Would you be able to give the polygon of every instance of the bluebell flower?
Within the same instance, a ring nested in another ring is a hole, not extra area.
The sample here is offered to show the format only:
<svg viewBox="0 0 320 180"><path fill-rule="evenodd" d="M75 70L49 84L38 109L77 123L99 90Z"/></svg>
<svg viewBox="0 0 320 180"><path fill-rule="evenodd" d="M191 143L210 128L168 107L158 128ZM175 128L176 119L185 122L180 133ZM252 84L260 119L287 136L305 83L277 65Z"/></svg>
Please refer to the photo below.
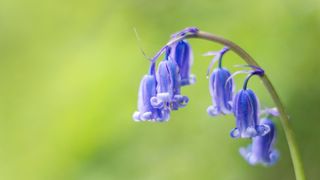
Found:
<svg viewBox="0 0 320 180"><path fill-rule="evenodd" d="M157 82L157 93L156 97L153 97L151 101L154 102L163 102L165 107L165 108L169 108L173 110L177 110L178 108L185 107L189 100L187 96L183 96L182 97L180 88L181 88L180 82L181 78L179 73L179 69L175 61L167 59L170 57L166 57L166 59L159 63L157 72L156 76Z"/></svg>
<svg viewBox="0 0 320 180"><path fill-rule="evenodd" d="M207 111L209 115L214 116L221 114L227 114L232 113L232 107L233 87L233 80L231 80L227 82L228 79L231 75L229 71L227 69L223 68L216 68L210 76L209 83L209 89L212 100L212 105L207 108Z"/></svg>
<svg viewBox="0 0 320 180"><path fill-rule="evenodd" d="M177 64L174 60L170 59L167 62L167 66L169 71L170 77L171 86L172 90L171 101L170 108L173 110L178 110L178 108L181 108L186 106L189 100L187 96L185 96L181 95L181 75L179 72L180 70Z"/></svg>
<svg viewBox="0 0 320 180"><path fill-rule="evenodd" d="M170 115L170 111L164 108L164 102L161 101L157 102L152 102L151 99L155 99L152 97L156 97L156 81L155 72L154 67L155 69L155 65L153 62L150 68L150 73L146 75L144 75L141 81L138 96L138 111L136 111L133 115L133 119L137 121L163 121L168 120Z"/></svg>
<svg viewBox="0 0 320 180"><path fill-rule="evenodd" d="M254 66L248 66L255 69L254 70L248 71L240 71L233 74L243 73L244 72L249 74L245 80L243 87L243 89L238 92L235 97L233 101L233 112L236 119L236 128L233 129L230 134L232 138L251 138L257 136L262 136L266 134L269 130L268 126L260 125L258 121L259 115L259 101L257 97L253 91L246 88L250 78L255 75L262 76L264 75L264 70L258 67Z"/></svg>
<svg viewBox="0 0 320 180"><path fill-rule="evenodd" d="M215 56L210 65L208 69L208 74L214 63L218 60L219 62L219 67L214 70L210 76L209 81L209 89L212 100L212 105L207 108L207 110L208 114L212 116L216 116L220 114L227 114L232 113L232 108L233 88L234 88L233 84L233 80L232 78L230 79L231 75L229 71L226 69L222 67L222 58L223 56L229 49L225 47L221 51L217 52L210 52L206 54L209 55L215 55Z"/></svg>
<svg viewBox="0 0 320 180"><path fill-rule="evenodd" d="M261 125L258 124L259 106L258 98L257 97L253 91L249 89L241 89L236 95L234 99L233 108L234 113L236 120L236 128L233 129L230 134L232 138L249 138L257 136L261 136L265 134L270 130L267 126Z"/></svg>
<svg viewBox="0 0 320 180"><path fill-rule="evenodd" d="M265 125L266 126L270 129L268 133L262 136L258 136L253 138L252 140L252 144L245 148L240 148L240 154L252 165L261 164L266 166L270 166L274 164L278 161L279 155L278 151L273 147L275 143L276 139L276 128L272 121L267 118L265 118L261 120L261 124Z"/></svg>
<svg viewBox="0 0 320 180"><path fill-rule="evenodd" d="M183 86L187 85L194 84L196 80L194 75L191 74L191 67L193 63L193 56L191 47L187 41L186 40L182 40L170 46L171 51L170 54L170 58L176 62L179 68L179 73L181 77L180 85Z"/></svg>
<svg viewBox="0 0 320 180"><path fill-rule="evenodd" d="M169 61L165 60L164 60L159 63L156 75L157 85L157 98L162 101L165 102L169 102L173 94L173 90L172 86L171 77L168 66Z"/></svg>

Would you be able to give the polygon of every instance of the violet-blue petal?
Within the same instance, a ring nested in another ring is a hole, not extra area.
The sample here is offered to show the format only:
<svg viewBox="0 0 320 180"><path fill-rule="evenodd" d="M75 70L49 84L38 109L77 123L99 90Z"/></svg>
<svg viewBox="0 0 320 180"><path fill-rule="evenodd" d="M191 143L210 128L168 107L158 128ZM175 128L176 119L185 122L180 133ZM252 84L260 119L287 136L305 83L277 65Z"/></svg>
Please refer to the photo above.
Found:
<svg viewBox="0 0 320 180"><path fill-rule="evenodd" d="M153 118L154 109L152 105L151 104L150 99L155 96L156 96L156 80L154 76L152 75L144 75L141 81L138 96L138 111L134 113L133 118L138 121L141 120L149 120Z"/></svg>
<svg viewBox="0 0 320 180"><path fill-rule="evenodd" d="M138 99L138 111L136 111L133 115L133 119L136 121L150 121L161 122L166 121L169 119L170 115L170 111L166 108L164 108L164 102L161 100L157 99L156 94L156 79L154 75L144 75L141 81L139 90Z"/></svg>
<svg viewBox="0 0 320 180"><path fill-rule="evenodd" d="M181 93L181 83L180 85L181 77L179 72L179 68L176 62L171 59L169 60L165 60L159 63L157 74L157 94L156 98L152 98L151 101L153 106L157 108L161 108L164 107L168 108L172 110L177 110L180 108L185 107L188 102L188 98L186 96L182 96Z"/></svg>
<svg viewBox="0 0 320 180"><path fill-rule="evenodd" d="M186 96L179 95L175 95L171 104L171 109L174 110L179 110L177 109L182 108L184 107L188 104L189 100L190 99Z"/></svg>
<svg viewBox="0 0 320 180"><path fill-rule="evenodd" d="M189 85L195 83L195 76L191 74L191 67L193 63L193 56L191 47L187 41L186 40L182 40L171 46L170 58L174 60L177 64L179 68L181 77L181 83L180 81L181 86Z"/></svg>
<svg viewBox="0 0 320 180"><path fill-rule="evenodd" d="M166 61L162 61L159 63L156 75L157 85L157 97L163 101L166 102L170 101L171 97L172 97L173 91L171 83L171 78L167 64L169 62L165 60Z"/></svg>
<svg viewBox="0 0 320 180"><path fill-rule="evenodd" d="M179 72L179 68L176 62L172 60L167 60L169 61L166 61L167 68L170 76L170 85L172 89L172 97L171 97L172 99L174 95L180 94L181 85L180 84L181 80L181 76Z"/></svg>
<svg viewBox="0 0 320 180"><path fill-rule="evenodd" d="M249 89L241 89L236 95L233 102L233 107L234 115L236 119L236 128L233 129L230 134L232 138L251 138L256 136L260 136L266 134L269 130L267 126L261 125L258 124L258 118L259 104L258 99L253 91Z"/></svg>
<svg viewBox="0 0 320 180"><path fill-rule="evenodd" d="M169 120L170 116L170 110L167 108L163 108L159 109L156 109L156 117L152 120L155 122L164 122Z"/></svg>
<svg viewBox="0 0 320 180"><path fill-rule="evenodd" d="M218 68L214 70L210 76L209 83L209 89L212 100L212 105L208 107L207 111L209 115L214 116L222 114L227 114L232 113L232 108L233 88L233 80L231 80L227 82L228 78L231 76L230 72L226 69L222 68Z"/></svg>
<svg viewBox="0 0 320 180"><path fill-rule="evenodd" d="M271 120L266 118L266 119L261 120L261 124L262 124L269 127L269 132L263 136L258 136L253 138L252 140L252 144L245 148L240 148L240 154L252 165L261 164L266 166L270 166L274 164L278 161L279 155L278 150L274 149L274 145L276 140L276 128L272 121Z"/></svg>

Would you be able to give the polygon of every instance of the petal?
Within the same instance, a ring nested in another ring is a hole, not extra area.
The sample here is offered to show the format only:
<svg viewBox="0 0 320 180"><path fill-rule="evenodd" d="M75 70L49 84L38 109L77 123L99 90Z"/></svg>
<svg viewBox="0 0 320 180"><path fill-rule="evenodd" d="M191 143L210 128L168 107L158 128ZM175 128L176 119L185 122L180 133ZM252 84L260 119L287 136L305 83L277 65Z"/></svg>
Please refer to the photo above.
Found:
<svg viewBox="0 0 320 180"><path fill-rule="evenodd" d="M212 105L207 108L207 113L211 116L213 117L219 115L220 114L219 111L218 111L216 106L212 106Z"/></svg>
<svg viewBox="0 0 320 180"><path fill-rule="evenodd" d="M246 128L246 129L241 135L241 137L245 138L249 138L254 137L257 135L257 131L256 131L255 127L250 127Z"/></svg>
<svg viewBox="0 0 320 180"><path fill-rule="evenodd" d="M235 98L233 107L234 109L234 114L236 118L236 126L239 130L242 138L249 138L254 137L259 134L258 133L257 125L258 123L258 111L259 105L257 97L255 95L252 90L249 89L245 90L240 90L237 94ZM259 127L261 133L264 132L262 128Z"/></svg>
<svg viewBox="0 0 320 180"><path fill-rule="evenodd" d="M189 100L190 99L186 96L179 95L175 95L174 97L174 101L178 104L178 107L184 107L188 104Z"/></svg>
<svg viewBox="0 0 320 180"><path fill-rule="evenodd" d="M149 75L145 75L141 81L140 85L138 101L138 110L141 112L150 111L152 108L150 101L150 98L156 94L156 88L155 90L156 84L156 82L154 76Z"/></svg>
<svg viewBox="0 0 320 180"><path fill-rule="evenodd" d="M134 121L141 121L140 114L141 113L137 111L136 112L135 111L133 115L132 118L133 116Z"/></svg>
<svg viewBox="0 0 320 180"><path fill-rule="evenodd" d="M239 152L242 157L248 162L250 163L250 160L252 155L252 151L251 144L246 147L243 147L239 149Z"/></svg>
<svg viewBox="0 0 320 180"><path fill-rule="evenodd" d="M191 68L193 61L193 57L192 50L189 44L186 40L184 40L177 42L172 48L170 58L176 62L179 68L179 72L181 76L181 80L180 84L181 86L188 85L194 83L194 78L190 78L191 72Z"/></svg>
<svg viewBox="0 0 320 180"><path fill-rule="evenodd" d="M169 70L171 87L173 92L173 95L178 94L180 94L180 85L181 77L179 73L179 68L175 61L171 60L169 60L167 64L168 70Z"/></svg>
<svg viewBox="0 0 320 180"><path fill-rule="evenodd" d="M152 112L149 111L144 113L141 115L141 120L145 121L146 120L152 120Z"/></svg>
<svg viewBox="0 0 320 180"><path fill-rule="evenodd" d="M156 75L157 83L157 92L160 93L170 93L170 76L169 71L167 67L167 61L163 61L159 63L158 68Z"/></svg>
<svg viewBox="0 0 320 180"><path fill-rule="evenodd" d="M157 118L154 120L157 122L166 122L170 117L170 110L166 109L161 109L163 110L159 110L157 114Z"/></svg>
<svg viewBox="0 0 320 180"><path fill-rule="evenodd" d="M257 125L256 127L258 134L258 136L263 136L270 132L270 127L266 125Z"/></svg>
<svg viewBox="0 0 320 180"><path fill-rule="evenodd" d="M238 128L235 128L231 130L230 135L232 138L239 138L240 136L240 132Z"/></svg>
<svg viewBox="0 0 320 180"><path fill-rule="evenodd" d="M166 102L170 101L171 97L170 93L158 93L157 96L157 98L165 102Z"/></svg>
<svg viewBox="0 0 320 180"><path fill-rule="evenodd" d="M280 156L278 151L276 150L272 150L269 157L270 158L270 162L268 164L269 166L273 165L278 161L279 157Z"/></svg>
<svg viewBox="0 0 320 180"><path fill-rule="evenodd" d="M150 100L151 104L154 108L159 108L160 109L164 107L164 103L160 98L156 97L152 97Z"/></svg>

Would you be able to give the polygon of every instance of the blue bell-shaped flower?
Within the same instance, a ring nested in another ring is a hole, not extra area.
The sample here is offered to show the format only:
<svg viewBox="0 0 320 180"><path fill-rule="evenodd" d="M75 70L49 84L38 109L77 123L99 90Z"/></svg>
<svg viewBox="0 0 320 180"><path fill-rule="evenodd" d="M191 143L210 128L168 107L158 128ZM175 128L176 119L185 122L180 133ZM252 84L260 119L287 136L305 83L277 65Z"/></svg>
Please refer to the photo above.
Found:
<svg viewBox="0 0 320 180"><path fill-rule="evenodd" d="M240 148L240 154L252 165L261 164L266 166L270 166L276 163L279 157L279 155L278 151L274 149L274 145L276 140L276 128L272 121L267 118L265 118L261 120L261 124L265 125L266 126L270 129L268 133L262 136L257 136L252 139L252 144L245 148Z"/></svg>
<svg viewBox="0 0 320 180"><path fill-rule="evenodd" d="M155 103L150 100L157 96L156 95L156 81L155 72L154 67L155 69L155 65L153 62L150 68L150 73L146 75L144 75L141 81L138 96L138 111L136 111L133 115L133 119L137 121L164 121L169 119L170 112L168 110L161 108L164 107L164 102L159 102Z"/></svg>
<svg viewBox="0 0 320 180"><path fill-rule="evenodd" d="M258 99L253 91L249 89L241 89L236 95L234 99L233 106L234 115L236 119L236 128L233 129L230 134L232 138L251 138L257 136L261 136L265 134L270 130L267 126L261 125L258 124L259 106L259 104Z"/></svg>
<svg viewBox="0 0 320 180"><path fill-rule="evenodd" d="M187 41L185 40L183 40L176 43L171 46L170 58L176 62L179 68L179 73L181 77L180 85L183 86L193 84L195 83L195 76L191 74L191 67L193 63L193 56L191 47Z"/></svg>
<svg viewBox="0 0 320 180"><path fill-rule="evenodd" d="M209 74L210 70L216 61L219 61L219 65L211 74L209 80L209 89L212 101L212 105L207 108L208 115L215 116L222 114L228 114L232 113L232 105L233 91L234 87L233 80L229 71L226 69L222 67L222 58L223 56L229 49L225 47L221 51L217 52L210 52L205 54L208 55L215 55L208 69Z"/></svg>

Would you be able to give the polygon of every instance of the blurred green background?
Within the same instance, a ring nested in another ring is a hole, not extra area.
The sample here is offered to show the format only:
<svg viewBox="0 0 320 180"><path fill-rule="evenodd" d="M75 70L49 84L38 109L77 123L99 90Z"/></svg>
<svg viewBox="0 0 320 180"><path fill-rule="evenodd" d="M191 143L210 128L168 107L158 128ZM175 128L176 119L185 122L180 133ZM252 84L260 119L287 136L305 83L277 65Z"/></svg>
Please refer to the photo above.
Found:
<svg viewBox="0 0 320 180"><path fill-rule="evenodd" d="M294 180L294 174L287 145L279 121L275 119L279 132L277 147L282 155L278 164L270 168L249 166L238 153L238 148L249 144L248 140L234 140L229 137L229 132L235 125L234 118L230 116L213 118L206 115L206 109L210 102L208 83L205 74L210 58L201 56L205 51L221 49L221 46L200 40L189 40L193 47L195 58L193 73L197 75L197 84L183 88L183 94L188 95L190 99L189 105L185 108L173 113L168 123L136 123L132 121L132 114L136 109L138 87L142 76L146 73L149 65L141 53L133 31L134 26L140 34L144 49L150 57L167 41L170 34L188 26L196 26L205 31L221 35L239 44L253 56L266 71L281 97L291 117L291 122L296 133L308 177L312 179L319 179L320 155L319 125L320 91L320 2L316 0L271 0L265 1L245 0L241 1L223 0L179 0L175 1L167 0L158 1L142 0L131 1L101 0L30 0L26 1L8 0L0 0L0 180L136 180L213 179L230 180L241 179L252 180L261 179ZM273 106L272 101L258 78L254 78L249 85L259 96L262 107ZM225 56L224 65L235 71L234 64L244 64L235 54L230 53ZM244 76L237 76L236 81L239 88Z"/></svg>

